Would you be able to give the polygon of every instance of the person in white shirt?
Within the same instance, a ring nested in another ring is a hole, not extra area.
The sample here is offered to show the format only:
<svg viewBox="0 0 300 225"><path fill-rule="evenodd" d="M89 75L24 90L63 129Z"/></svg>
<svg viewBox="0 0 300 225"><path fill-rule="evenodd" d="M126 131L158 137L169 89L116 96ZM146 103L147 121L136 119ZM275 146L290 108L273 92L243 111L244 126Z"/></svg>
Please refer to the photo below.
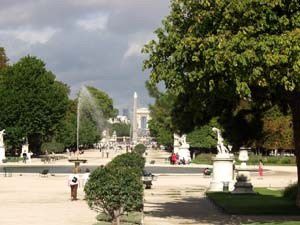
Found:
<svg viewBox="0 0 300 225"><path fill-rule="evenodd" d="M90 171L87 167L85 171L86 172L82 175L82 179L83 189L84 187L88 181L89 180L90 172Z"/></svg>
<svg viewBox="0 0 300 225"><path fill-rule="evenodd" d="M77 200L77 190L80 183L79 182L79 177L75 170L74 171L73 173L69 175L68 180L68 185L70 186L71 190L71 200L74 201L72 200Z"/></svg>

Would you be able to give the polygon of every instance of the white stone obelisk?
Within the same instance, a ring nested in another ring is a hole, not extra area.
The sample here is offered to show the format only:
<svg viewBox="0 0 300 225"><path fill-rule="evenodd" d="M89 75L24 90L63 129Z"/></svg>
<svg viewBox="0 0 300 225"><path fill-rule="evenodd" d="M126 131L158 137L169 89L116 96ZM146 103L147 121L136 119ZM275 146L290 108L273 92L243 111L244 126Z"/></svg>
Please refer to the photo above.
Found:
<svg viewBox="0 0 300 225"><path fill-rule="evenodd" d="M134 92L133 110L132 123L132 141L135 145L137 142L137 117L136 113L137 115L137 99L138 97L136 92Z"/></svg>

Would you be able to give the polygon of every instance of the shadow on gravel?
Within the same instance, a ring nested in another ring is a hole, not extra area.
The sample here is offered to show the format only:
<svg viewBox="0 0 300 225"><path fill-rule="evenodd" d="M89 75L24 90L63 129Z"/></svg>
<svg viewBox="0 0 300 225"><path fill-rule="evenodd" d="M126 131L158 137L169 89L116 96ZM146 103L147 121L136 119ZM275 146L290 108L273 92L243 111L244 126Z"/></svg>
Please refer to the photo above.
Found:
<svg viewBox="0 0 300 225"><path fill-rule="evenodd" d="M186 220L192 220L190 224L199 224L203 223L208 224L222 225L227 224L240 224L238 223L234 223L232 216L223 213L214 206L210 201L205 198L188 197L174 202L159 203L147 202L146 204L153 209L149 212L145 212L145 214L153 217L157 217L164 218L169 217L181 219Z"/></svg>
<svg viewBox="0 0 300 225"><path fill-rule="evenodd" d="M205 224L224 225L228 225L251 224L257 222L265 223L268 222L272 222L279 225L283 221L299 221L300 217L286 216L265 216L263 215L259 216L237 215L232 215L224 213L221 209L214 205L210 200L205 197L187 197L173 202L159 203L147 202L146 204L151 207L151 211L145 213L146 216L156 217L161 218L165 218L170 217L175 219L190 220L192 221L189 223L184 223L185 225L196 224Z"/></svg>

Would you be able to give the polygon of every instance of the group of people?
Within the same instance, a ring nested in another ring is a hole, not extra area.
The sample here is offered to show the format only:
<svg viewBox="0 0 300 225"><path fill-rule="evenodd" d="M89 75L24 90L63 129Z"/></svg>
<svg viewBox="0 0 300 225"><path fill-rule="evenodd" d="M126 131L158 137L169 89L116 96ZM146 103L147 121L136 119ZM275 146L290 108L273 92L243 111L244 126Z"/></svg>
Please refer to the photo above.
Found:
<svg viewBox="0 0 300 225"><path fill-rule="evenodd" d="M82 184L83 189L89 179L90 174L90 170L88 168L84 171L86 172L80 177L76 171L73 171L73 173L69 175L68 180L68 186L70 187L71 191L71 201L79 200L77 198L77 193L78 187Z"/></svg>
<svg viewBox="0 0 300 225"><path fill-rule="evenodd" d="M181 160L178 153L172 153L170 157L170 163L173 165L177 165L175 164L181 165L185 165L191 163L183 157L182 156Z"/></svg>

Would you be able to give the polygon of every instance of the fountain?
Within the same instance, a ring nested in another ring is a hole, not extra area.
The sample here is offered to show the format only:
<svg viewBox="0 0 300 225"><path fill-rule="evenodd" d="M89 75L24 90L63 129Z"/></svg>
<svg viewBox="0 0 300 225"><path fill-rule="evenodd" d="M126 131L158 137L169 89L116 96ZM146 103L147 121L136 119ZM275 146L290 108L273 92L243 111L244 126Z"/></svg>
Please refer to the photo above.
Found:
<svg viewBox="0 0 300 225"><path fill-rule="evenodd" d="M230 153L232 147L231 146L227 146L227 148L224 144L224 140L219 129L214 127L212 130L217 133L217 146L218 154L213 159L213 179L210 184L209 191L229 191L233 190L233 183L234 185L233 178L233 157Z"/></svg>
<svg viewBox="0 0 300 225"><path fill-rule="evenodd" d="M82 110L83 106L84 107L88 110L91 117L96 123L97 127L99 131L105 127L105 121L103 117L102 112L97 105L94 98L93 97L85 86L83 86L79 92L77 108L77 118L76 145L77 149L75 158L71 158L67 161L72 162L75 164L75 171L79 172L80 170L80 163L86 163L87 161L88 160L84 159L78 157L79 153L80 141L79 137L80 131L80 122Z"/></svg>

